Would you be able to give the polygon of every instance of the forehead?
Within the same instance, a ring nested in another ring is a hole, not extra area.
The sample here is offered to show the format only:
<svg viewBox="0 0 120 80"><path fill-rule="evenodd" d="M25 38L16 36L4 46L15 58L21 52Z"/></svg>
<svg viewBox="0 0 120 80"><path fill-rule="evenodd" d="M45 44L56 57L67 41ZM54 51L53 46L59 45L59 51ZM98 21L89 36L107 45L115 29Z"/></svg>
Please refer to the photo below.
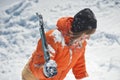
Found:
<svg viewBox="0 0 120 80"><path fill-rule="evenodd" d="M85 33L89 35L94 34L96 30L97 29L92 29L90 30L86 30Z"/></svg>

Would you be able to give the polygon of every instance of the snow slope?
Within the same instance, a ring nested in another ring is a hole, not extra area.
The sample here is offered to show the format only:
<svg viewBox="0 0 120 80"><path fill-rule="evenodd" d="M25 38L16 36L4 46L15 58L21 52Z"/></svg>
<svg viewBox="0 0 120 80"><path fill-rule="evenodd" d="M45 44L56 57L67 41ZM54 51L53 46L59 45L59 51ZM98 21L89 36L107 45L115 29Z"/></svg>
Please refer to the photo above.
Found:
<svg viewBox="0 0 120 80"><path fill-rule="evenodd" d="M46 0L25 0L17 1L11 0L13 1L7 0L9 1L0 1L2 5L2 3L8 4L10 5L3 5L0 9L0 80L21 80L21 71L23 67L29 58L36 47L37 42L39 38L39 29L38 20L35 14L37 12L43 14L46 27L46 31L50 29L56 28L55 24L56 24L57 19L61 17L62 16L73 16L80 10L87 7L91 8L94 12L95 13L98 20L98 28L96 34L94 34L88 42L88 45L86 51L86 60L87 68L89 75L89 77L82 80L120 80L120 53L119 55L120 49L120 19L120 14L119 16L120 10L120 0L83 0L50 0L52 1ZM65 80L75 80L75 79L71 71L70 71L68 75L66 76Z"/></svg>

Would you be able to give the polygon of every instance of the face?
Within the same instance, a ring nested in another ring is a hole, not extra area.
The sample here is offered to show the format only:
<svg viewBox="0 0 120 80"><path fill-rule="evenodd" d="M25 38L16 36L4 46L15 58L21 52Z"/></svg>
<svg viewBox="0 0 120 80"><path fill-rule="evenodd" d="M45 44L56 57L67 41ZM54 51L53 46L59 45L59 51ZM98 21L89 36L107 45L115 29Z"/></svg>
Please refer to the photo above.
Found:
<svg viewBox="0 0 120 80"><path fill-rule="evenodd" d="M88 41L90 37L90 33L89 35L84 33L80 36L76 35L71 36L71 45L75 47L75 48L78 47L82 47L82 42L87 39Z"/></svg>

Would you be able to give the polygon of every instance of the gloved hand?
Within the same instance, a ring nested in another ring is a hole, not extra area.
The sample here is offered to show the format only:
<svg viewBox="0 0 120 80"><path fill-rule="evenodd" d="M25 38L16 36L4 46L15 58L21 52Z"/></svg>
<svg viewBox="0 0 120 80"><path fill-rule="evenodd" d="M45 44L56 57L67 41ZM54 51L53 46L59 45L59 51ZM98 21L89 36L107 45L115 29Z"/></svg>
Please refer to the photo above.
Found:
<svg viewBox="0 0 120 80"><path fill-rule="evenodd" d="M44 75L49 78L55 76L57 73L57 65L55 61L54 60L50 60L44 64L43 71Z"/></svg>

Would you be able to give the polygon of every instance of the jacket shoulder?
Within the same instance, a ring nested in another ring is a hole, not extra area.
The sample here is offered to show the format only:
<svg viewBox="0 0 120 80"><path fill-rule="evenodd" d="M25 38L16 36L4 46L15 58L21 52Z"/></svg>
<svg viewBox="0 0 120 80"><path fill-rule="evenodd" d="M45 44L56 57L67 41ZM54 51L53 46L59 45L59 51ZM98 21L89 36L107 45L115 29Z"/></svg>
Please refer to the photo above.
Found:
<svg viewBox="0 0 120 80"><path fill-rule="evenodd" d="M69 20L73 20L73 17L62 17L58 19L56 26L59 26L57 27L61 26L65 26L65 23Z"/></svg>

